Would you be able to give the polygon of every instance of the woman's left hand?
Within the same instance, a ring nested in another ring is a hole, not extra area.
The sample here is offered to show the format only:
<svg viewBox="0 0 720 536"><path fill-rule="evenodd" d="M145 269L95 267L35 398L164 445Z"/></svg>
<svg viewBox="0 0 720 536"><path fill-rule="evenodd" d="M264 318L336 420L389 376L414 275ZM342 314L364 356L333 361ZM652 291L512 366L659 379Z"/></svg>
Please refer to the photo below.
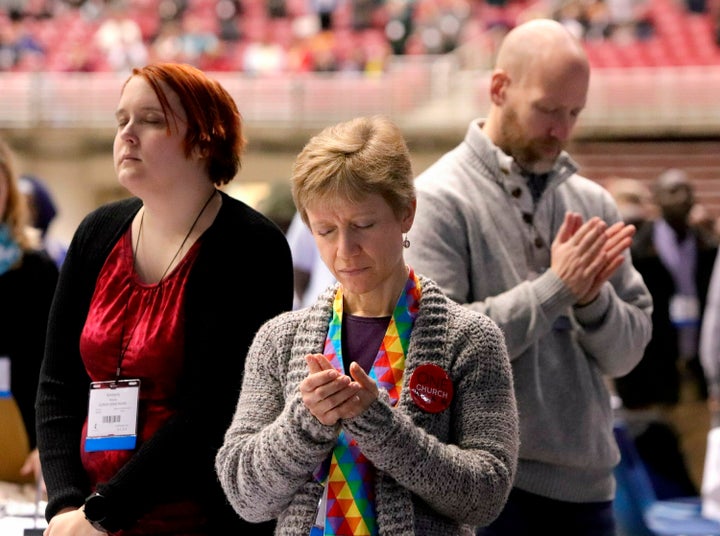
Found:
<svg viewBox="0 0 720 536"><path fill-rule="evenodd" d="M344 418L350 418L355 417L363 413L378 397L379 391L376 383L362 368L356 361L350 364L350 373L354 381L351 385L357 384L359 387L357 394L350 402L354 402L352 409L357 411L351 411L352 415Z"/></svg>
<svg viewBox="0 0 720 536"><path fill-rule="evenodd" d="M330 426L335 425L338 420L356 417L364 412L378 396L378 389L376 384L362 369L357 363L352 363L350 369L352 378L335 371L332 365L323 354L311 354L306 357L309 373L308 377L299 384L304 404L317 419L324 424ZM328 378L329 373L334 376Z"/></svg>

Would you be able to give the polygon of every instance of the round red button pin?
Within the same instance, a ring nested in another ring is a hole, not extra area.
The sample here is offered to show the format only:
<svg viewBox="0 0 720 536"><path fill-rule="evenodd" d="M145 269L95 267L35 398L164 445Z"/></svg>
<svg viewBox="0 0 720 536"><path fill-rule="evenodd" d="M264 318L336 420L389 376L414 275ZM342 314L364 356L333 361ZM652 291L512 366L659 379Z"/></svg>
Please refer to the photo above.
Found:
<svg viewBox="0 0 720 536"><path fill-rule="evenodd" d="M448 375L444 369L437 365L433 364L424 364L417 367L410 378L409 387L412 400L418 407L430 413L438 413L443 411L448 408L453 396L453 385Z"/></svg>

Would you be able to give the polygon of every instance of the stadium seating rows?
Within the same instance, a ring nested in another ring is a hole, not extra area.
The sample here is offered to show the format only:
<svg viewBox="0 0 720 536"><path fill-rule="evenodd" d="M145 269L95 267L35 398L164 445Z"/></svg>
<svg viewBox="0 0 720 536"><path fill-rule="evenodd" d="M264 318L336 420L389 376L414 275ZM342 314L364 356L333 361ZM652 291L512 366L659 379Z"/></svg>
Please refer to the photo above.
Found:
<svg viewBox="0 0 720 536"><path fill-rule="evenodd" d="M649 0L654 31L650 38L626 43L610 39L587 41L586 46L592 65L597 68L636 67L641 66L720 65L720 48L715 39L715 27L710 13L697 14L689 12L679 0ZM94 43L95 33L103 20L102 16L88 17L87 12L57 0L64 6L54 10L52 17L25 17L22 23L27 31L46 52L42 58L33 57L16 65L13 70L73 71L78 70L105 71L112 69ZM310 2L305 0L285 0L285 17L271 18L266 0L234 0L240 12L235 21L240 41L225 42L220 56L199 65L205 69L228 70L243 70L242 55L248 43L261 40L266 32L287 51L293 43L293 23L297 18L310 13ZM345 54L354 47L377 48L379 41L387 45L383 30L390 14L385 8L387 3L374 2L372 27L354 30L351 2L339 1L333 15L336 49ZM161 27L160 4L170 0L127 0L126 15L138 23L145 43L148 47ZM201 25L220 36L220 21L217 10L219 2L233 0L186 0L186 14L191 14L199 20ZM511 25L531 4L531 0L509 0L505 5L492 7ZM11 23L9 14L0 10L0 31ZM474 6L473 16L484 16L482 9ZM441 0L422 0L440 5Z"/></svg>

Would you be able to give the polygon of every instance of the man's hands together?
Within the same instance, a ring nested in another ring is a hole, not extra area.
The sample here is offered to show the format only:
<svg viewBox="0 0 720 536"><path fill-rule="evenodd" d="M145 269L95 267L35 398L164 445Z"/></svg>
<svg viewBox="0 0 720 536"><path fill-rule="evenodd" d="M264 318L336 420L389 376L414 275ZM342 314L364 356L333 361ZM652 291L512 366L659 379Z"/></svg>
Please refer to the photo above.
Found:
<svg viewBox="0 0 720 536"><path fill-rule="evenodd" d="M570 289L577 298L576 305L585 305L593 301L598 295L602 286L615 272L623 262L625 250L630 247L635 231L635 226L619 222L609 226L597 216L583 223L581 215L568 211L551 247L551 268Z"/></svg>

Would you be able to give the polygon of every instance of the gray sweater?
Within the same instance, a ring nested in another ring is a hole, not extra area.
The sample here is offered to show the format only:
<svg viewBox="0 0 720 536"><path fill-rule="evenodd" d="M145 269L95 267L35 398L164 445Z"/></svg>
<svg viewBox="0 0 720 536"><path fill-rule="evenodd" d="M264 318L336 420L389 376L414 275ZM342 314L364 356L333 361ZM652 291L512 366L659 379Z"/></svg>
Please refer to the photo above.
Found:
<svg viewBox="0 0 720 536"><path fill-rule="evenodd" d="M520 419L521 441L516 487L554 499L576 502L610 501L614 493L613 468L620 459L612 431L613 414L604 378L624 375L638 363L651 334L652 298L626 253L625 262L602 288L597 299L583 307L575 307L572 292L549 267L550 247L567 210L579 212L585 221L596 215L611 224L621 219L612 197L600 185L576 174L576 166L565 152L560 156L548 180L547 187L535 206L526 183L513 159L494 146L480 128L481 121L472 122L462 143L445 155L417 178L418 206L406 259L416 270L433 278L448 296L468 308L488 314L504 332L512 365Z"/></svg>
<svg viewBox="0 0 720 536"><path fill-rule="evenodd" d="M422 296L407 355L402 393L396 408L391 407L386 391L362 415L341 424L357 441L364 455L374 464L377 519L381 536L446 536L474 534L471 526L488 524L499 514L509 493L515 472L518 447L518 418L512 386L511 368L501 331L488 317L468 310L447 299L433 282L420 276ZM235 416L216 459L216 469L229 501L241 516L253 522L278 517L277 534L308 536L324 488L312 478L313 470L330 455L340 428L322 425L305 407L297 386L307 376L306 353L322 353L332 309L333 291L325 291L314 306L278 316L261 327L248 354L242 389ZM414 369L422 363L435 363L447 371L453 383L454 395L450 408L437 414L426 413L413 403L407 386Z"/></svg>

